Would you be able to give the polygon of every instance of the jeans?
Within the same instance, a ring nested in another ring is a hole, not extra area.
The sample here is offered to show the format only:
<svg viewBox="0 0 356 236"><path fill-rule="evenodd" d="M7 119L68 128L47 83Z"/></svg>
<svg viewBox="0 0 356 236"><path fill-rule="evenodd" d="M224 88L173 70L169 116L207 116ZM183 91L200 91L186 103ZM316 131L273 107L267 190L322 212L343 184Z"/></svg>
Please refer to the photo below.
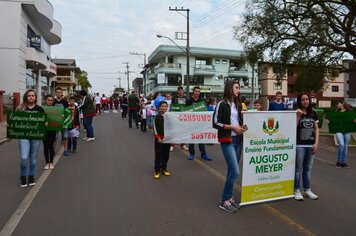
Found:
<svg viewBox="0 0 356 236"><path fill-rule="evenodd" d="M153 128L153 116L147 116L147 124L149 128Z"/></svg>
<svg viewBox="0 0 356 236"><path fill-rule="evenodd" d="M221 199L223 201L229 200L232 196L233 188L235 180L237 179L240 173L239 168L239 163L241 155L242 149L242 144L238 138L237 136L232 136L232 143L222 143L220 144L225 160L227 164L227 173L224 188Z"/></svg>
<svg viewBox="0 0 356 236"><path fill-rule="evenodd" d="M28 175L30 176L34 176L35 175L37 159L38 155L39 147L41 142L42 141L38 140L19 139L20 157L20 162L21 176L27 176L27 162L29 159L29 171Z"/></svg>
<svg viewBox="0 0 356 236"><path fill-rule="evenodd" d="M344 163L346 163L347 155L348 151L348 147L351 137L351 133L336 133L336 135L338 142L339 146L338 147L338 151L337 162Z"/></svg>
<svg viewBox="0 0 356 236"><path fill-rule="evenodd" d="M88 117L84 117L83 120L84 128L85 128L87 133L87 137L90 138L94 137L94 132L92 124L93 118L92 116Z"/></svg>
<svg viewBox="0 0 356 236"><path fill-rule="evenodd" d="M198 144L201 155L202 157L205 153L206 155L205 145L206 144ZM195 155L195 151L194 144L189 144L189 154L194 155Z"/></svg>
<svg viewBox="0 0 356 236"><path fill-rule="evenodd" d="M143 132L147 131L147 119L141 119L141 131L145 131Z"/></svg>
<svg viewBox="0 0 356 236"><path fill-rule="evenodd" d="M303 186L304 190L306 190L311 188L311 183L310 185L311 179L311 171L314 159L314 154L312 154L312 147L296 147L296 159L295 178L294 189L300 189L300 180L302 175L303 182Z"/></svg>

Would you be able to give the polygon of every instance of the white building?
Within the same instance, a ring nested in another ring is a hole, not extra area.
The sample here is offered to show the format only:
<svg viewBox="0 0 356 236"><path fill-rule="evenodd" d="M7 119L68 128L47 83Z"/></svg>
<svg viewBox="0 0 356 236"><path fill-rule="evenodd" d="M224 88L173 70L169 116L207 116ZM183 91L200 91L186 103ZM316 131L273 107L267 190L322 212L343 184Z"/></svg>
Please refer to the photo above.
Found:
<svg viewBox="0 0 356 236"><path fill-rule="evenodd" d="M189 91L192 91L193 87L199 86L204 97L214 97L221 98L223 94L224 84L226 80L234 79L239 80L241 88L241 95L247 97L251 98L252 90L252 70L244 61L242 57L242 51L236 50L195 47L190 47L190 82ZM154 51L148 58L148 68L146 71L146 94L152 94L155 92L176 92L180 84L185 90L184 78L186 75L186 55L181 49L176 46L160 45ZM258 97L258 92L257 75L254 84L256 97Z"/></svg>
<svg viewBox="0 0 356 236"><path fill-rule="evenodd" d="M41 95L48 92L50 84L50 78L56 75L56 66L51 59L51 45L55 45L61 43L61 33L62 27L57 21L53 19L53 7L49 1L45 0L0 0L0 31L2 32L0 42L0 89L5 90L5 94L21 93L21 97L26 90L31 88L36 90L39 96L38 102L41 102Z"/></svg>

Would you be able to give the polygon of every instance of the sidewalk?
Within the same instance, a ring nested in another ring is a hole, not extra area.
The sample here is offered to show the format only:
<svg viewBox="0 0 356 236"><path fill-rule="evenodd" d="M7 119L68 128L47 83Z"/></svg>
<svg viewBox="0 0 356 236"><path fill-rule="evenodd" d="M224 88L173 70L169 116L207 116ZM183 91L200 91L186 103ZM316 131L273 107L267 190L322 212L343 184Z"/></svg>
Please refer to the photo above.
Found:
<svg viewBox="0 0 356 236"><path fill-rule="evenodd" d="M9 140L9 139L6 138L6 121L2 121L4 122L0 122L0 144L1 144Z"/></svg>

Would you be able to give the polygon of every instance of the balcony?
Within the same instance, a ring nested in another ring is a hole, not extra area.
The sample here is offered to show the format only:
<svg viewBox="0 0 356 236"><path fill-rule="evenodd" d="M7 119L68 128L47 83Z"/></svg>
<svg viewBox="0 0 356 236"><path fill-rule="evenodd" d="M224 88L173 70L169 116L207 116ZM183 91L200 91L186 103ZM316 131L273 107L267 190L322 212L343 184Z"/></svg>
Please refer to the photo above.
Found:
<svg viewBox="0 0 356 236"><path fill-rule="evenodd" d="M76 80L74 76L56 76L54 77L54 81L55 81L60 84L75 85L76 85Z"/></svg>
<svg viewBox="0 0 356 236"><path fill-rule="evenodd" d="M47 58L46 54L40 51L39 51L32 47L26 47L26 62L27 68L34 69L46 69L47 62Z"/></svg>
<svg viewBox="0 0 356 236"><path fill-rule="evenodd" d="M248 76L248 70L246 68L242 67L230 66L228 76L231 77L235 77Z"/></svg>
<svg viewBox="0 0 356 236"><path fill-rule="evenodd" d="M208 75L212 76L216 73L214 65L195 65L194 68L194 75Z"/></svg>
<svg viewBox="0 0 356 236"><path fill-rule="evenodd" d="M181 74L182 72L181 68L181 64L179 63L159 63L155 68L155 74L161 73L174 74Z"/></svg>

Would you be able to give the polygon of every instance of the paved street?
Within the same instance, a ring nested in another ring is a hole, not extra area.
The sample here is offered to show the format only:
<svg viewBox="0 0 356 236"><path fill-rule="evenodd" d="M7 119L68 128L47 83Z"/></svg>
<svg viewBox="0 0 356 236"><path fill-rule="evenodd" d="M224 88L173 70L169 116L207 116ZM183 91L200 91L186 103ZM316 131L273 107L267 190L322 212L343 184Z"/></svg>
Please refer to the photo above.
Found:
<svg viewBox="0 0 356 236"><path fill-rule="evenodd" d="M202 161L199 157L192 161L186 159L186 153L178 149L171 153L168 166L172 176L156 180L152 179L154 154L153 145L153 136L150 131L145 134L134 128L129 130L127 120L122 120L119 113L105 113L94 119L96 142L79 142L78 152L68 157L60 157L53 171L43 171L44 159L42 153L39 158L37 179L44 173L49 174L42 187L38 184L32 188L19 188L19 158L17 140L0 145L0 183L1 187L0 198L0 230L14 223L9 220L30 191L39 190L23 216L12 235L160 235L355 235L356 227L354 218L356 210L356 149L350 149L349 156L350 169L338 169L334 167L336 156L336 147L332 145L331 137L322 137L320 149L314 164L312 179L313 190L321 198L316 201L306 199L303 203L290 199L242 207L236 214L227 213L218 208L218 203L223 186L226 167L219 145L207 145L208 152L215 160L211 162ZM238 186L234 194L239 197L240 193Z"/></svg>

